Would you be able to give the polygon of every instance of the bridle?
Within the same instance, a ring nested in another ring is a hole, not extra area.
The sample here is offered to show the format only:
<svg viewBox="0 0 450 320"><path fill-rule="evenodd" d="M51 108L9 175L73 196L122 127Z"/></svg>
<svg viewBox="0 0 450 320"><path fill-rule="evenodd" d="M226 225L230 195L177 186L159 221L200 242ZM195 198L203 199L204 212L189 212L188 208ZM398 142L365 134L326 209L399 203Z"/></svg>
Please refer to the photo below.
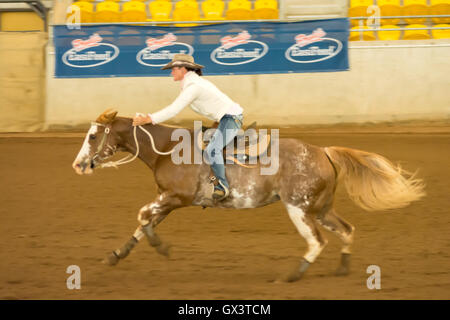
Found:
<svg viewBox="0 0 450 320"><path fill-rule="evenodd" d="M128 155L120 160L107 162L108 163L101 163L99 168L112 167L118 168L118 166L129 163L135 160L138 156L140 151L139 144L137 138L136 131L137 133L137 127L147 134L151 141L151 144L154 152L160 155L167 155L171 154L175 151L175 147L171 150L167 152L161 152L156 149L153 136L146 129L141 126L134 126L133 130L133 134L134 140L136 147L136 154L132 156ZM116 148L111 147L107 142L107 138L111 131L111 127L108 123L107 125L101 123L93 122L90 124L105 127L104 133L101 141L97 148L97 149L92 158L92 162L97 159L102 160L106 158L100 157L100 153L104 148L105 146L111 150L114 155L114 153Z"/></svg>
<svg viewBox="0 0 450 320"><path fill-rule="evenodd" d="M101 140L100 144L97 147L97 149L92 158L92 161L96 161L97 159L102 160L105 158L100 157L100 153L104 148L109 134L111 130L111 129L110 125L107 125L95 122L92 122L91 125L93 125L105 127L104 133ZM110 148L113 152L113 149L108 143L108 148Z"/></svg>

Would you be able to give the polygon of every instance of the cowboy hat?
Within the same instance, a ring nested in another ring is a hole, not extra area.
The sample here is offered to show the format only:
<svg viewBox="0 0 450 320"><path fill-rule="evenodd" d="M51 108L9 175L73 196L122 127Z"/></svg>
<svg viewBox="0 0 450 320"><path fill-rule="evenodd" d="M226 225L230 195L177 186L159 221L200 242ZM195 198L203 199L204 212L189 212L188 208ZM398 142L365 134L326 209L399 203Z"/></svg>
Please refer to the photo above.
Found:
<svg viewBox="0 0 450 320"><path fill-rule="evenodd" d="M175 54L171 62L168 63L168 64L161 68L163 70L170 69L174 67L183 67L181 66L188 67L194 69L200 69L205 67L194 62L194 58L190 55L184 54Z"/></svg>

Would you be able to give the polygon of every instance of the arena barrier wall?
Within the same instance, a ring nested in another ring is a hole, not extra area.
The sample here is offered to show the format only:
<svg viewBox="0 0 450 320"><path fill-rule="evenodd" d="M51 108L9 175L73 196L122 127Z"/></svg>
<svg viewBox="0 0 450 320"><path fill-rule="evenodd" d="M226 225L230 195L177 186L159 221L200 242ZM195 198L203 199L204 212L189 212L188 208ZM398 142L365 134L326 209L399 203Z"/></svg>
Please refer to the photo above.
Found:
<svg viewBox="0 0 450 320"><path fill-rule="evenodd" d="M1 113L0 122L0 131L6 132L27 131L35 131L41 129L45 121L44 117L45 97L45 51L47 40L47 34L43 32L0 32L0 109Z"/></svg>
<svg viewBox="0 0 450 320"><path fill-rule="evenodd" d="M354 123L389 121L450 119L450 78L447 73L450 68L450 48L447 40L404 41L377 42L356 42L349 51L350 71L331 73L270 74L254 75L214 76L207 77L234 100L245 108L245 122L257 121L262 125L292 125L315 124ZM179 94L179 84L172 81L169 70L166 77L107 78L95 79L54 79L54 50L50 46L48 50L47 78L46 127L71 126L89 123L107 108L116 108L122 116L131 116L138 112L154 112L170 104ZM200 118L190 108L186 108L170 123L177 123Z"/></svg>

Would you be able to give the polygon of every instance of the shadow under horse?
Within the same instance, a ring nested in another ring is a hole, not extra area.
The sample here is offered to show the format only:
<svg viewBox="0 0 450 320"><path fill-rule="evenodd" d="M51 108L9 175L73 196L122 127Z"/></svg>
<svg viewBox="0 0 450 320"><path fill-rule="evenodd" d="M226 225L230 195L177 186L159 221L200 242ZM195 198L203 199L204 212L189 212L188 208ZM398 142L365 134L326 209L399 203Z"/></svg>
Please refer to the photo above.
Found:
<svg viewBox="0 0 450 320"><path fill-rule="evenodd" d="M169 256L169 246L161 240L155 232L155 227L174 209L190 206L233 208L237 209L262 207L281 200L286 208L289 216L300 234L307 241L307 249L298 268L285 277L286 281L299 280L308 268L317 258L328 242L318 227L320 226L338 236L343 244L341 251L341 262L335 274L346 275L349 271L352 243L355 228L338 215L334 208L334 197L338 181L344 181L350 198L363 209L369 211L390 209L404 207L424 196L424 183L385 158L378 154L342 147L321 147L308 144L296 139L285 138L279 139L278 168L274 174L262 175L261 170L265 165L260 162L253 166L247 167L231 164L226 164L226 173L230 186L230 196L222 201L216 202L211 200L210 166L206 162L187 164L175 164L167 154L157 151L173 149L179 142L171 140L172 134L178 127L149 124L138 128L132 126L132 118L117 117L117 112L105 111L92 123L79 153L73 163L74 170L79 174L90 174L118 151L128 152L141 160L153 171L158 193L155 200L142 207L138 214L139 225L130 240L121 247L108 255L104 262L113 266L126 257L139 241L144 238L162 255ZM191 130L192 146L195 144L193 130Z"/></svg>

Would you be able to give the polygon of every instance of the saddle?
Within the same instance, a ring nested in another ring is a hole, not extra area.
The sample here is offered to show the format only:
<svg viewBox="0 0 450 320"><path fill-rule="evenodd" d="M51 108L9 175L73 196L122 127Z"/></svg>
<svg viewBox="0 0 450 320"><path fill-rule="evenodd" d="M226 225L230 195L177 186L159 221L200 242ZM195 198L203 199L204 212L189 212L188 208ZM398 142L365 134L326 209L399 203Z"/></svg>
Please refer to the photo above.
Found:
<svg viewBox="0 0 450 320"><path fill-rule="evenodd" d="M233 148L225 146L223 154L225 159L232 158L235 163L242 165L243 163L252 159L256 159L267 152L270 144L270 134L266 134L262 135L257 133L256 128L256 122L253 123L243 129L239 130L235 138L229 144L233 144ZM202 126L202 131L197 133L196 140L196 146L201 150L205 150L209 143L216 129Z"/></svg>

